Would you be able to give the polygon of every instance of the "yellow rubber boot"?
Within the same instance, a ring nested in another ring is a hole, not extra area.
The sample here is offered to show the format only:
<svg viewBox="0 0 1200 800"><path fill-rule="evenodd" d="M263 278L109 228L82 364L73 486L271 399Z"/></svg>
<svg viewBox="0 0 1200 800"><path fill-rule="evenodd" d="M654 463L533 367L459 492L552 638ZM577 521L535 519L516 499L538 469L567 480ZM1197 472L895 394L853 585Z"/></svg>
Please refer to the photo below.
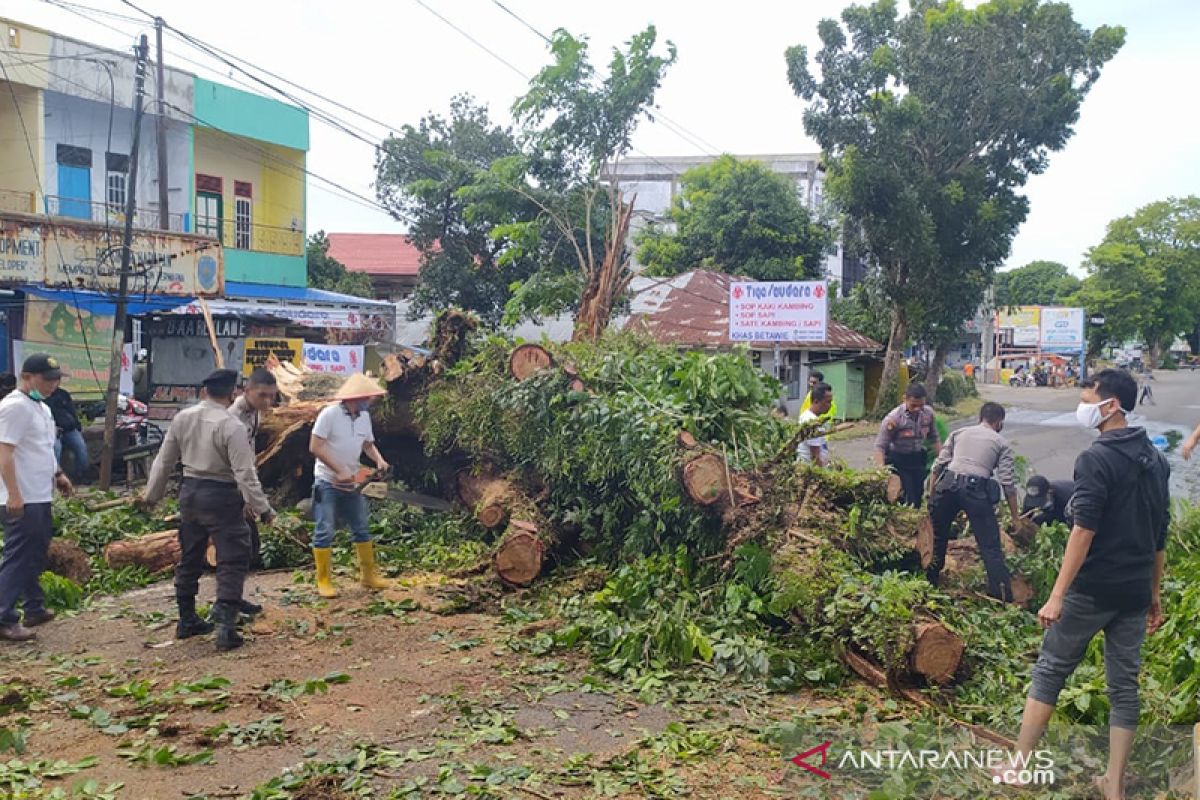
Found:
<svg viewBox="0 0 1200 800"><path fill-rule="evenodd" d="M360 567L360 581L363 586L370 589L382 589L387 588L392 584L379 575L376 565L374 555L373 542L355 542L354 546Z"/></svg>
<svg viewBox="0 0 1200 800"><path fill-rule="evenodd" d="M333 584L331 574L331 548L312 548L316 570L316 584L319 595L324 598L334 598L339 595Z"/></svg>

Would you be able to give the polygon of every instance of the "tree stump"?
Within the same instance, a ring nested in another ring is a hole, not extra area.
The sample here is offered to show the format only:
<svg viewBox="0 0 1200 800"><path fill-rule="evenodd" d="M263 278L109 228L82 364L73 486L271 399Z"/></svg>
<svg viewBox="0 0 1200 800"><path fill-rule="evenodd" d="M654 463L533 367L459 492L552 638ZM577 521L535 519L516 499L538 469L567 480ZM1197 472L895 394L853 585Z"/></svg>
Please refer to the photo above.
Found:
<svg viewBox="0 0 1200 800"><path fill-rule="evenodd" d="M553 358L549 352L540 345L532 344L524 344L515 348L510 355L509 364L510 375L518 381L524 381L540 370L552 367L554 363Z"/></svg>

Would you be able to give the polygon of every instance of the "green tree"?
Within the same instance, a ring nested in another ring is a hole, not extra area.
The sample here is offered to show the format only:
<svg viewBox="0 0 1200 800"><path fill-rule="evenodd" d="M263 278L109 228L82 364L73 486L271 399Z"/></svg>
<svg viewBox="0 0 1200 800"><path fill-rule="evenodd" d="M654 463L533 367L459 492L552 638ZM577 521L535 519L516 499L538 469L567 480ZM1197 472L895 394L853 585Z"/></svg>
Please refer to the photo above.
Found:
<svg viewBox="0 0 1200 800"><path fill-rule="evenodd" d="M715 162L690 169L681 176L681 189L668 212L675 230L660 227L646 228L638 238L638 258L651 275L675 275L701 266L760 280L789 280L822 277L823 263L832 243L831 229L813 219L789 179L774 173L761 162L739 160L730 155L723 155Z"/></svg>
<svg viewBox="0 0 1200 800"><path fill-rule="evenodd" d="M1063 305L1080 287L1081 280L1070 274L1067 267L1059 262L1039 260L1006 272L997 272L994 281L994 302L997 309L1031 305Z"/></svg>
<svg viewBox="0 0 1200 800"><path fill-rule="evenodd" d="M342 263L329 256L329 242L323 230L309 236L306 245L307 284L310 287L365 298L372 298L372 285L369 275L348 271Z"/></svg>
<svg viewBox="0 0 1200 800"><path fill-rule="evenodd" d="M1113 343L1139 337L1151 350L1151 363L1157 365L1175 337L1193 333L1200 317L1200 197L1190 196L1151 203L1128 216L1110 222L1104 240L1088 252L1088 275L1074 299L1090 314L1103 314L1106 323L1095 330L1093 345L1100 337Z"/></svg>
<svg viewBox="0 0 1200 800"><path fill-rule="evenodd" d="M533 78L528 92L514 103L513 116L524 129L528 155L523 161L507 160L492 167L497 184L537 204L545 216L534 223L517 223L504 230L516 240L533 240L531 228L548 226L575 259L576 275L567 277L557 265L544 265L529 283L549 290L522 294L516 301L537 303L536 312L550 313L545 300L564 297L563 286L579 286L575 338L598 339L627 290L630 277L626 244L632 208L624 203L612 167L629 151L634 131L643 117L648 117L665 71L676 59L675 47L667 41L665 54L656 53L657 33L653 25L632 36L624 49L614 48L606 76L598 77L589 57L587 41L560 29L553 33L550 48L554 60Z"/></svg>
<svg viewBox="0 0 1200 800"><path fill-rule="evenodd" d="M1124 41L1124 29L1103 26L1091 34L1076 23L1067 4L1024 0L991 0L971 9L953 0L913 0L909 12L901 17L893 0L879 0L871 5L847 7L840 22L825 19L818 28L822 47L814 58L820 75L812 73L804 46L791 47L786 54L789 80L797 94L811 102L804 115L805 128L822 146L829 175L827 193L845 213L847 245L867 256L892 311L883 384L895 384L902 349L915 329L945 331L957 328L978 307L985 286L1007 254L1013 234L1027 214L1027 200L1017 192L1030 175L1045 170L1049 153L1066 145L1084 97Z"/></svg>
<svg viewBox="0 0 1200 800"><path fill-rule="evenodd" d="M452 306L473 311L489 324L497 324L512 295L511 287L529 278L537 269L540 241L516 243L496 231L516 221L537 221L541 212L534 204L513 192L495 191L488 172L495 163L522 153L511 130L492 123L486 107L477 104L469 95L453 97L448 117L432 113L384 141L376 158L377 195L398 219L409 221L409 235L422 254L420 274L410 311L414 316Z"/></svg>

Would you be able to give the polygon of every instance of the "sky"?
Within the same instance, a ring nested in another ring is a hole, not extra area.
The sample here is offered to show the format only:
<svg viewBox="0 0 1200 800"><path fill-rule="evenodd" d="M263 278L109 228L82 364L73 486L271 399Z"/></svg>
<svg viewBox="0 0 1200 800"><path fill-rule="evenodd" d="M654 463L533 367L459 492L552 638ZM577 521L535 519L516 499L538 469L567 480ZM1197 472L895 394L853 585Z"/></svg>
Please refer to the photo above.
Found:
<svg viewBox="0 0 1200 800"><path fill-rule="evenodd" d="M796 43L818 49L817 25L821 18L836 17L847 3L836 0L743 0L737 3L698 3L679 0L610 0L604 3L522 0L207 0L203 3L134 0L140 8L163 16L169 25L375 118L387 128L338 111L337 116L378 138L431 112L446 113L451 96L465 91L490 107L494 119L507 122L512 101L527 88L527 78L549 61L545 43L513 14L545 34L559 27L590 38L594 63L607 64L609 50L649 23L678 47L678 59L656 96L663 121L642 124L634 139L635 155L668 156L729 152L739 155L817 151L802 125L804 105L787 84L783 52ZM1200 74L1200 4L1185 0L1071 0L1076 19L1087 28L1120 24L1127 29L1127 44L1108 65L1084 103L1076 132L1063 150L1051 155L1048 170L1027 183L1030 214L1015 238L1007 268L1042 259L1061 261L1080 274L1088 249L1101 241L1108 222L1152 201L1196 192L1200 182L1200 149L1194 145L1200 116L1184 78ZM42 0L4 0L4 16L105 46L124 48L151 25L80 11L82 5L135 18L138 13L118 0L78 0L75 14ZM373 199L374 148L313 119L308 169ZM404 227L380 211L335 195L309 178L307 231L400 232ZM236 84L228 69L168 35L165 63ZM475 45L450 25L477 39Z"/></svg>

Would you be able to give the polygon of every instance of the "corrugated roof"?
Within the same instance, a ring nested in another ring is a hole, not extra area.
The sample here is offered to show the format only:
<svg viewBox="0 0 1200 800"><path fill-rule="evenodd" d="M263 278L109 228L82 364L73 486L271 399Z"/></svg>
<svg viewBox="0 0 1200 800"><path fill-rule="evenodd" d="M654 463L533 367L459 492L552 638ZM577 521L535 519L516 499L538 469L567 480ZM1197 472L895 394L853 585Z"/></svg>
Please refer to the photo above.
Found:
<svg viewBox="0 0 1200 800"><path fill-rule="evenodd" d="M727 274L703 270L695 270L669 278L657 279L639 278L632 285L631 316L626 327L643 330L659 343L708 348L726 348L735 344L729 337L728 301L730 284L735 278ZM826 341L797 343L781 342L781 346L790 349L872 351L883 350L883 345L831 319L827 328ZM775 342L749 342L750 348L774 348Z"/></svg>
<svg viewBox="0 0 1200 800"><path fill-rule="evenodd" d="M417 277L420 266L420 252L404 234L334 233L328 233L329 256L340 262L350 271L372 275L405 276Z"/></svg>

